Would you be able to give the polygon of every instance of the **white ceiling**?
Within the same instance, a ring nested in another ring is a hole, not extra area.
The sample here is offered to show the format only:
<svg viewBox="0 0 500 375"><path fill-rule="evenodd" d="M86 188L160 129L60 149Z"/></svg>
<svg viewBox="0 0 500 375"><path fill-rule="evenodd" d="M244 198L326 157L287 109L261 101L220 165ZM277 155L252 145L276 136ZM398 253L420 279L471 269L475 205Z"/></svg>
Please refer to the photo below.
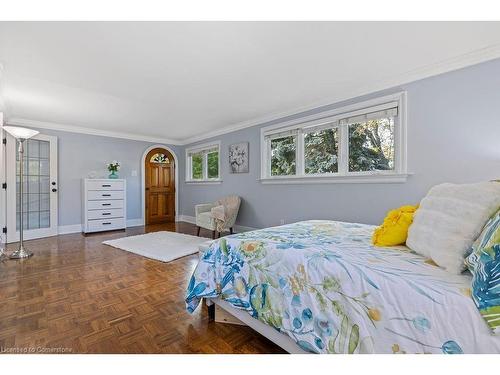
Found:
<svg viewBox="0 0 500 375"><path fill-rule="evenodd" d="M188 142L235 127L242 127L285 113L345 99L493 58L500 57L500 22L407 23L367 22L96 22L0 22L0 61L4 67L1 80L6 116L14 123L30 123L35 126L57 127L143 139L168 140L179 144Z"/></svg>

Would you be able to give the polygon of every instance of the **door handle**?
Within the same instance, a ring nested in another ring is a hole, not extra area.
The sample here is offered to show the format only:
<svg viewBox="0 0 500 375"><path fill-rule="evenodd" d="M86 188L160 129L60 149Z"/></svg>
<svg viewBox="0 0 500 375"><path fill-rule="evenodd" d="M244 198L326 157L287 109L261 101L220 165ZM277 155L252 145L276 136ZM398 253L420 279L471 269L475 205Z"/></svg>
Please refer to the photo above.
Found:
<svg viewBox="0 0 500 375"><path fill-rule="evenodd" d="M53 187L52 192L57 192L57 190L58 189L54 188Z"/></svg>

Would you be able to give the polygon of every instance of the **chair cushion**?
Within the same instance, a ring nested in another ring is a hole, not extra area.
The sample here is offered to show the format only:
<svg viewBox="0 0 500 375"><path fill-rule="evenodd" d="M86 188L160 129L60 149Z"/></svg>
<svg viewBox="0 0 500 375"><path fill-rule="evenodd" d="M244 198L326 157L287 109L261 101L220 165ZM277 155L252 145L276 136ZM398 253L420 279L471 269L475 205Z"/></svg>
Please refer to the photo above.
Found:
<svg viewBox="0 0 500 375"><path fill-rule="evenodd" d="M196 217L196 225L203 228L211 230L215 230L215 221L211 214L211 212L201 212L203 213L199 213Z"/></svg>
<svg viewBox="0 0 500 375"><path fill-rule="evenodd" d="M412 250L424 256L432 259L435 263L451 273L458 274L464 270L464 259L473 242L477 238L486 222L500 206L500 182L482 182L471 184L457 184L445 183L431 188L426 197L421 201L419 209L415 213L412 224L409 229L406 244Z"/></svg>

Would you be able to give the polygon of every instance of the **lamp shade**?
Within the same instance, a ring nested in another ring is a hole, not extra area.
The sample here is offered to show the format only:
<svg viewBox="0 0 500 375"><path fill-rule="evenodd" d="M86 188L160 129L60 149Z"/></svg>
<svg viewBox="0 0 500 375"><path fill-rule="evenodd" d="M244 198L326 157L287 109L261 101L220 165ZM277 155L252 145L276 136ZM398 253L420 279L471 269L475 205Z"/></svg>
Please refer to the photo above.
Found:
<svg viewBox="0 0 500 375"><path fill-rule="evenodd" d="M40 133L38 131L26 128L13 126L4 126L3 129L14 137L18 139L28 139Z"/></svg>

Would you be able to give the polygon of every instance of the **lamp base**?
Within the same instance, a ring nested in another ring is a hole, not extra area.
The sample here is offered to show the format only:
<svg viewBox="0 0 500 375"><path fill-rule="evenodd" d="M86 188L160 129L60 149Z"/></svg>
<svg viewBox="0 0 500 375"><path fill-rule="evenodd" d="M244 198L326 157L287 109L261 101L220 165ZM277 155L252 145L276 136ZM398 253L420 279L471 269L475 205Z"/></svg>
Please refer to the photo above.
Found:
<svg viewBox="0 0 500 375"><path fill-rule="evenodd" d="M25 249L23 245L20 245L18 249L8 257L11 259L22 259L27 258L33 256L33 252L32 252L29 250Z"/></svg>

